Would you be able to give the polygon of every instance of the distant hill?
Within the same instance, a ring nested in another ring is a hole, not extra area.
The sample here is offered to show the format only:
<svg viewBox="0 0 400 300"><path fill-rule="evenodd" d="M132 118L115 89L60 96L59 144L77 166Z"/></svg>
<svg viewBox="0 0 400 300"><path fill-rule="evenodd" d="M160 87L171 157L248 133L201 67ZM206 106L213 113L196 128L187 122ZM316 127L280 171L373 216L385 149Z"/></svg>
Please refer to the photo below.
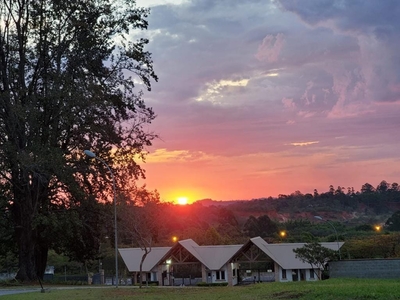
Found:
<svg viewBox="0 0 400 300"><path fill-rule="evenodd" d="M386 184L387 188L383 188L381 183L377 189L368 184L363 186L362 192L356 192L349 190L345 194L343 188L333 189L333 187L326 193L303 194L298 191L289 195L281 195L276 198L271 197L258 199L229 201L217 201L209 199L205 199L195 202L206 207L223 207L231 211L241 225L251 216L256 217L266 215L272 220L276 222L285 222L291 220L296 220L303 219L315 221L315 216L321 216L323 219L336 221L351 225L374 222L377 223L383 223L395 212L400 210L400 191L397 184Z"/></svg>
<svg viewBox="0 0 400 300"><path fill-rule="evenodd" d="M220 199L220 201L209 199L201 199L203 200L198 200L194 203L200 204L206 207L213 206L218 206L225 207L235 203L240 200L222 201Z"/></svg>

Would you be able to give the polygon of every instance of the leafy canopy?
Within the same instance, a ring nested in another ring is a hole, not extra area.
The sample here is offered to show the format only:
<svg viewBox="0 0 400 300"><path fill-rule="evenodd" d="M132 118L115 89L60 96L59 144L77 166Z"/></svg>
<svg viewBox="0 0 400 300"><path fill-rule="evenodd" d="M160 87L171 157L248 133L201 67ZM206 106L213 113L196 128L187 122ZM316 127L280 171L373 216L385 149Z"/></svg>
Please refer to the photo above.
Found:
<svg viewBox="0 0 400 300"><path fill-rule="evenodd" d="M309 264L313 269L315 268L321 270L326 271L327 264L330 260L334 260L337 256L336 251L330 249L323 246L317 242L313 242L309 243L305 243L303 247L294 249L292 251L296 254L296 258L298 258L302 261Z"/></svg>
<svg viewBox="0 0 400 300"><path fill-rule="evenodd" d="M109 172L105 166L82 159L82 151L89 148L110 165L115 176L118 190L134 186L134 179L145 174L135 161L145 158L146 150L156 135L148 130L148 126L155 117L153 110L144 103L142 89L150 90L152 81L157 80L150 53L144 50L148 40L144 39L133 40L131 33L136 29L146 29L149 10L135 7L135 1L127 0L64 1L54 0L24 0L14 1L2 0L0 4L0 180L2 195L7 195L7 203L1 205L9 212L13 230L11 234L19 259L19 279L30 280L43 276L49 248L63 249L75 257L85 260L85 255L77 253L96 248L99 244L86 238L101 234L88 216L93 199L112 200L112 191ZM79 241L79 246L67 251L68 239Z"/></svg>

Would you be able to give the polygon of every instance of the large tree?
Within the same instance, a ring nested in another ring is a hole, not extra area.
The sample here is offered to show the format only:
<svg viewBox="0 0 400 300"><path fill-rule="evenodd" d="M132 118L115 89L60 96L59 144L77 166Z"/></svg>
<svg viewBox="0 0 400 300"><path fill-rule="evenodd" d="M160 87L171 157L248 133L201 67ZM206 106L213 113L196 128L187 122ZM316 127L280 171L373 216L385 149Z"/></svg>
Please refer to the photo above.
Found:
<svg viewBox="0 0 400 300"><path fill-rule="evenodd" d="M309 263L313 270L316 269L318 270L316 274L321 280L320 272L318 272L322 270L322 274L326 276L327 270L327 264L328 262L337 258L337 251L324 247L320 243L316 242L310 242L312 243L307 243L302 247L293 249L293 251L296 255L296 258L298 258L305 263Z"/></svg>
<svg viewBox="0 0 400 300"><path fill-rule="evenodd" d="M250 216L244 225L244 231L247 236L252 237L259 236L265 238L270 238L276 236L276 235L278 231L278 227L276 223L271 220L268 216L269 215L263 215L256 218L254 216Z"/></svg>
<svg viewBox="0 0 400 300"><path fill-rule="evenodd" d="M388 218L388 219L385 223L385 228L390 231L400 231L400 211L396 211L396 212L392 214L392 216Z"/></svg>
<svg viewBox="0 0 400 300"><path fill-rule="evenodd" d="M72 219L80 223L75 229L84 228L90 225L81 208L83 202L101 198L105 201L112 198L109 173L103 164L90 163L82 157L82 150L91 149L113 169L118 187L143 174L135 159L144 158L145 148L156 137L144 127L155 118L153 110L146 106L142 97L141 87L150 90L151 80L158 80L153 70L151 55L144 48L148 41L144 39L133 41L129 35L132 29L147 29L148 10L136 7L134 0L68 0L1 0L0 5L0 183L6 190L2 194L7 196L6 211L10 212L13 228L12 238L16 246L19 263L18 279L33 280L43 276L49 248L56 247ZM75 218L68 218L70 212Z"/></svg>
<svg viewBox="0 0 400 300"><path fill-rule="evenodd" d="M162 226L159 221L161 212L160 209L161 204L159 194L157 191L148 191L144 186L129 194L124 203L121 203L120 209L121 222L120 231L124 237L125 242L141 248L143 252L140 263L139 270L139 285L142 289L142 274L143 264L147 256L151 251L154 244L158 238L159 230Z"/></svg>

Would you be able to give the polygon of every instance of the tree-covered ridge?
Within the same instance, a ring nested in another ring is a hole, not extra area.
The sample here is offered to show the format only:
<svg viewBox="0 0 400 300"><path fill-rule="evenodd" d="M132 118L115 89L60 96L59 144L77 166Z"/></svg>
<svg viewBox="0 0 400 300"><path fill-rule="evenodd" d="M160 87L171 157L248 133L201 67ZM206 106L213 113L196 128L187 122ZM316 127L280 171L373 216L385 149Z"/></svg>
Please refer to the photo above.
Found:
<svg viewBox="0 0 400 300"><path fill-rule="evenodd" d="M400 211L395 210L392 202L398 202L398 198L381 198L380 202L385 206L384 213L379 213L368 201L375 197L380 197L386 193L397 196L400 191L377 191L376 189L344 194L352 203L352 207L346 202L341 202L343 194L332 191L311 196L294 193L285 197L226 202L214 201L200 201L190 205L177 205L160 201L158 193L141 188L128 195L118 197L117 206L119 247L140 247L173 246L173 236L179 240L192 239L201 245L232 244L243 244L251 237L260 236L270 243L295 242L309 243L326 241L333 242L338 240L345 242L342 251L342 258L370 258L399 257L400 249ZM102 261L103 267L112 274L113 268L113 248L114 244L112 218L114 209L110 203L101 203L93 201L74 210L79 218L73 219L76 227L71 228L71 233L78 232L81 237L68 247L52 247L50 263L62 268L66 260L59 258L67 256L72 260L70 268L77 270L76 263L83 265L85 269L92 270L98 268L98 259ZM0 264L5 270L13 261L10 252L1 252ZM70 241L75 235L66 235L65 242ZM367 194L372 198L364 199ZM4 227L7 219L3 219ZM375 229L379 225L380 232ZM321 216L322 220L314 217ZM10 249L3 245L3 249ZM337 230L337 235L332 226Z"/></svg>
<svg viewBox="0 0 400 300"><path fill-rule="evenodd" d="M215 205L222 205L239 214L243 214L243 212L263 214L268 214L273 219L277 221L284 221L289 217L295 219L302 216L302 218L313 218L314 215L327 214L328 219L337 219L343 221L350 221L365 216L385 216L400 208L400 189L398 183L389 183L382 180L375 189L370 183L363 184L360 191L355 191L354 188L344 188L339 186L335 189L331 184L328 191L320 193L316 190L312 193L303 194L299 190L287 195L282 194L275 198L271 197L246 201L230 201L229 204L221 202L211 202Z"/></svg>
<svg viewBox="0 0 400 300"><path fill-rule="evenodd" d="M384 181L376 189L369 185L362 185L367 188L359 192L344 193L342 189L336 189L330 188L326 193L303 194L296 192L288 196L281 195L277 198L256 199L245 201L198 201L191 205L182 206L159 202L159 214L152 227L157 233L154 239L155 244L162 246L171 243L171 237L176 236L180 239L192 238L200 244L229 243L227 244L239 243L246 240L250 237L260 236L271 242L307 242L317 239L324 238L332 241L336 239L335 233L328 221L334 225L337 230L339 239L344 240L358 236L368 235L374 232L376 226L389 231L397 230L400 225L396 204L400 202L400 193L396 184L388 185L387 189L382 188ZM281 231L287 231L286 236L281 236Z"/></svg>

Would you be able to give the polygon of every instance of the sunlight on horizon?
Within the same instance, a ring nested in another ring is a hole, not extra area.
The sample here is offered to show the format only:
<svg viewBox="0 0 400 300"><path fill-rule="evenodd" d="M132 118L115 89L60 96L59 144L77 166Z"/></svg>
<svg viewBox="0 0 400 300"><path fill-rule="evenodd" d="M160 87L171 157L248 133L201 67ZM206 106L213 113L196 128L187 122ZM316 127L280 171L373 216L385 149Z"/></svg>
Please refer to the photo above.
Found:
<svg viewBox="0 0 400 300"><path fill-rule="evenodd" d="M176 199L176 203L180 205L184 205L188 204L188 197L179 197Z"/></svg>

